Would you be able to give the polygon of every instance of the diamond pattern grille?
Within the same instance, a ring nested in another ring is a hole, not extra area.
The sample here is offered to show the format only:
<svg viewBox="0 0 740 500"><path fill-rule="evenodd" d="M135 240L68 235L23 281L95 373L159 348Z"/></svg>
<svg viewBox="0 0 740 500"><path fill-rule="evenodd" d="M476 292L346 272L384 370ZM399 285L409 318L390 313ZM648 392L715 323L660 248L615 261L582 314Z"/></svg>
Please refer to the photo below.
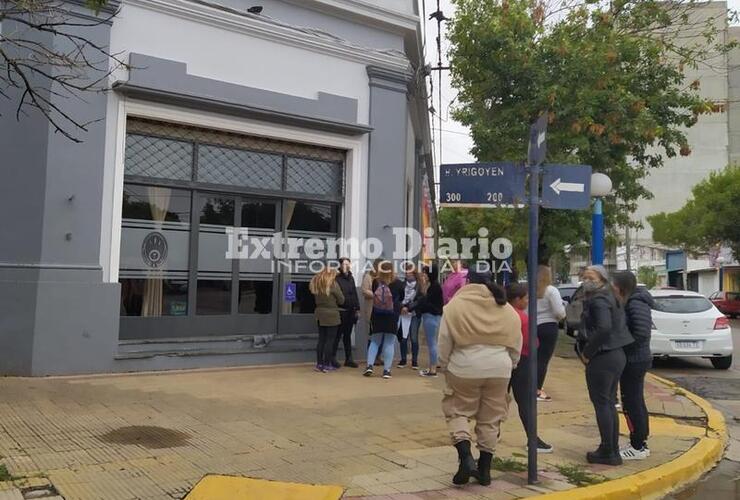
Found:
<svg viewBox="0 0 740 500"><path fill-rule="evenodd" d="M282 174L282 156L214 146L200 146L198 152L198 181L227 185L234 185L277 190L281 190Z"/></svg>
<svg viewBox="0 0 740 500"><path fill-rule="evenodd" d="M288 158L287 167L287 184L286 189L290 191L296 191L314 194L335 195L341 195L342 187L342 171L339 163L305 159L303 158Z"/></svg>
<svg viewBox="0 0 740 500"><path fill-rule="evenodd" d="M281 190L340 198L343 192L343 167L346 154L343 150L309 145L188 126L136 118L131 118L127 120L126 174L178 180L191 180L193 169L193 149L197 143L197 182L250 187L258 189ZM283 177L283 164L286 157L287 171Z"/></svg>
<svg viewBox="0 0 740 500"><path fill-rule="evenodd" d="M133 133L177 139L188 142L223 146L260 152L269 152L284 155L292 155L321 160L344 162L346 154L344 150L289 142L260 137L202 128L136 118L129 118L127 122L127 133Z"/></svg>
<svg viewBox="0 0 740 500"><path fill-rule="evenodd" d="M185 142L158 138L149 136L130 134L126 137L125 174L177 180L190 180L192 176L193 145Z"/></svg>

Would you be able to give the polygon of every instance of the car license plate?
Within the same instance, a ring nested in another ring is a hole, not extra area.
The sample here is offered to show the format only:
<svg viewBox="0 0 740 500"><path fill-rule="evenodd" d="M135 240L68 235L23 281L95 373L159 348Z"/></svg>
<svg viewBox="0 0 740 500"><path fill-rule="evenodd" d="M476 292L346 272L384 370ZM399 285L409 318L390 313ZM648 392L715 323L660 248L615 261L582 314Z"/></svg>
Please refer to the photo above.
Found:
<svg viewBox="0 0 740 500"><path fill-rule="evenodd" d="M680 349L693 350L699 349L699 342L697 341L674 341L675 347L676 349Z"/></svg>

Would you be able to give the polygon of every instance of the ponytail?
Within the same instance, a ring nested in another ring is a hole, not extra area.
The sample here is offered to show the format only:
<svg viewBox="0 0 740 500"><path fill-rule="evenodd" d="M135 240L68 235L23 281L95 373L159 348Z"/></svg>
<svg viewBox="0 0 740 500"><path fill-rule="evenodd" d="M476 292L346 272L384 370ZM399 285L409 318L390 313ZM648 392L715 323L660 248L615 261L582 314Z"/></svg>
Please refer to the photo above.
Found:
<svg viewBox="0 0 740 500"><path fill-rule="evenodd" d="M473 271L475 270L469 270L467 278L469 283L474 284L481 284L486 286L493 296L494 299L499 306L507 304L506 293L504 289L493 281L491 273L487 271L483 272Z"/></svg>
<svg viewBox="0 0 740 500"><path fill-rule="evenodd" d="M485 285L493 295L494 299L499 306L503 306L507 303L507 299L505 290L499 285L492 281L488 281Z"/></svg>

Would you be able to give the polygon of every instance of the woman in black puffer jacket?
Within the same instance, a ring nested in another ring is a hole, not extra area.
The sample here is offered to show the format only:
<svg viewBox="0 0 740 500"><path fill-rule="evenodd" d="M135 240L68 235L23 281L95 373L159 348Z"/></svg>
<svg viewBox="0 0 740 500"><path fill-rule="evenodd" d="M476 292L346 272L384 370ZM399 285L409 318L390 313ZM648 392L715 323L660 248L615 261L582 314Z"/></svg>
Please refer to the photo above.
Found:
<svg viewBox="0 0 740 500"><path fill-rule="evenodd" d="M608 275L603 266L596 265L588 267L584 274L583 285L585 299L581 327L579 331L579 354L586 367L586 379L590 399L594 407L601 440L601 444L596 451L587 453L587 462L609 465L621 465L622 461L619 451L619 421L615 405L616 401L618 384L626 363L624 346L634 342L627 328L623 306L618 302L608 281Z"/></svg>
<svg viewBox="0 0 740 500"><path fill-rule="evenodd" d="M646 374L652 363L652 355L650 349L652 322L651 310L655 303L647 290L637 288L637 280L632 272L620 272L614 278L613 283L617 296L624 305L628 328L635 342L624 347L627 363L620 379L621 398L624 412L630 432L630 445L620 450L622 460L640 460L650 456L650 451L647 445L647 439L649 435L649 416L644 397L644 381Z"/></svg>

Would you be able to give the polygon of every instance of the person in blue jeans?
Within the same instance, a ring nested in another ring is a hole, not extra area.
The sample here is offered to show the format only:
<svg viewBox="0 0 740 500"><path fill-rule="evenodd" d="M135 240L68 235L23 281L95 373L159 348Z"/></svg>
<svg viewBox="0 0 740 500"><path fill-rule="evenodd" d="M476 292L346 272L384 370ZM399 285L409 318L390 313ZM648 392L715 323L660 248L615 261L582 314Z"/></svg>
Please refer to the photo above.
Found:
<svg viewBox="0 0 740 500"><path fill-rule="evenodd" d="M368 377L373 375L373 366L382 345L382 354L384 367L383 378L390 379L395 347L395 337L399 319L404 286L396 277L392 261L382 261L378 266L375 279L372 284L373 296L373 303L370 324L370 345L368 349L367 367L363 375Z"/></svg>
<svg viewBox="0 0 740 500"><path fill-rule="evenodd" d="M427 377L436 377L438 360L437 339L443 308L443 295L441 286L438 279L438 270L436 266L422 266L422 273L426 278L426 282L422 287L422 293L417 300L414 309L417 313L421 315L421 320L427 344L429 356L429 362L428 369L419 372L420 376Z"/></svg>

